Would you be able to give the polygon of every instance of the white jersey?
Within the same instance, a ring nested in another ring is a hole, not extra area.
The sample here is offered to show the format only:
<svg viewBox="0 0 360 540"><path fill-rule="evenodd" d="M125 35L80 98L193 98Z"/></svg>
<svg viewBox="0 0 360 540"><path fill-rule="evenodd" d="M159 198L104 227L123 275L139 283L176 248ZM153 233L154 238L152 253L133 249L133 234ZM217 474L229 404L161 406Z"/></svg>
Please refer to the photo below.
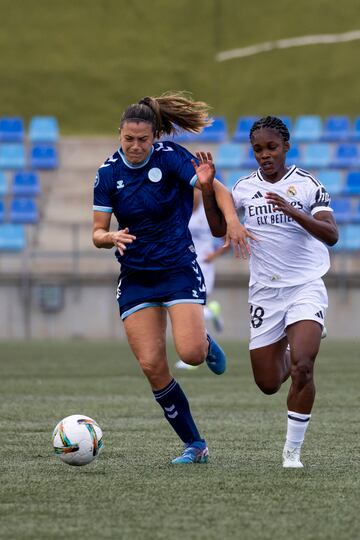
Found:
<svg viewBox="0 0 360 540"><path fill-rule="evenodd" d="M189 227L192 237L200 265L205 258L214 251L214 241L206 216L202 200L193 212L189 223Z"/></svg>
<svg viewBox="0 0 360 540"><path fill-rule="evenodd" d="M299 285L317 279L326 273L330 265L328 249L323 243L315 238L293 219L278 211L274 211L272 204L268 203L264 197L267 192L275 192L296 208L309 215L313 215L320 211L333 211L329 206L330 198L323 185L309 173L293 165L283 178L276 183L272 183L265 180L259 168L249 176L239 180L232 189L233 198L237 209L243 208L245 213L245 226L259 241L251 241L250 272L250 285L256 283L275 288Z"/></svg>

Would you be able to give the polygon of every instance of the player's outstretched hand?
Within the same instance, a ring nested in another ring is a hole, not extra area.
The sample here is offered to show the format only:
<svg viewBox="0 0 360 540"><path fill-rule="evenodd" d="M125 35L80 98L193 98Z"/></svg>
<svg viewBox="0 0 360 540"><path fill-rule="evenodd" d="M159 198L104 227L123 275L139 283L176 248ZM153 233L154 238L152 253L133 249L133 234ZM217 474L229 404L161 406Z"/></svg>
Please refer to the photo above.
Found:
<svg viewBox="0 0 360 540"><path fill-rule="evenodd" d="M251 252L249 244L249 239L257 241L257 238L244 227L237 219L232 222L227 224L227 230L226 234L224 247L232 246L235 257L240 257L240 253L245 260L249 254L251 256Z"/></svg>
<svg viewBox="0 0 360 540"><path fill-rule="evenodd" d="M215 168L212 156L210 152L196 152L196 156L198 160L198 165L193 159L192 161L198 180L201 185L210 185L213 183L215 176Z"/></svg>
<svg viewBox="0 0 360 540"><path fill-rule="evenodd" d="M114 244L118 249L121 255L124 255L125 250L127 249L126 244L131 244L135 239L136 241L136 236L129 234L129 228L126 227L126 228L113 233L111 237Z"/></svg>

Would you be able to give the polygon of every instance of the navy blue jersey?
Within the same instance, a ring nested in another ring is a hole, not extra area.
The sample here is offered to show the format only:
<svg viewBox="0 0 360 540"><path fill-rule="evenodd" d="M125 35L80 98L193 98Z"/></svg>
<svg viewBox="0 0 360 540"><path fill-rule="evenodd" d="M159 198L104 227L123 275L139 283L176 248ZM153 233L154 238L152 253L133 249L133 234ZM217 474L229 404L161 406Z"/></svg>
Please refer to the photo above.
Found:
<svg viewBox="0 0 360 540"><path fill-rule="evenodd" d="M142 164L136 165L128 163L120 148L99 168L94 187L94 210L114 213L119 225L119 229L129 228L129 232L137 237L133 244L128 244L123 257L117 252L117 257L122 266L137 269L155 270L186 265L196 258L195 251L188 225L192 213L193 201L193 188L197 179L191 160L195 158L186 149L173 142L154 143L149 157Z"/></svg>

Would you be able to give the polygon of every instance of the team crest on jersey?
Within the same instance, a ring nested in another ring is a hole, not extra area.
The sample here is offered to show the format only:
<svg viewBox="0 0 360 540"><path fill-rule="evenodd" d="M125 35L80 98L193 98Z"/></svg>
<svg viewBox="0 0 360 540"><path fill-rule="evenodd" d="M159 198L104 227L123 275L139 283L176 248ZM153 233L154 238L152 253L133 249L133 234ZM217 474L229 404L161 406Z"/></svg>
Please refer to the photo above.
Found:
<svg viewBox="0 0 360 540"><path fill-rule="evenodd" d="M289 188L287 190L287 195L291 197L295 196L297 193L295 186L289 186Z"/></svg>
<svg viewBox="0 0 360 540"><path fill-rule="evenodd" d="M125 187L124 182L123 180L118 180L116 185L118 190L121 189Z"/></svg>
<svg viewBox="0 0 360 540"><path fill-rule="evenodd" d="M155 167L151 169L150 169L148 173L148 177L150 181L155 183L159 182L162 178L162 172L159 168Z"/></svg>

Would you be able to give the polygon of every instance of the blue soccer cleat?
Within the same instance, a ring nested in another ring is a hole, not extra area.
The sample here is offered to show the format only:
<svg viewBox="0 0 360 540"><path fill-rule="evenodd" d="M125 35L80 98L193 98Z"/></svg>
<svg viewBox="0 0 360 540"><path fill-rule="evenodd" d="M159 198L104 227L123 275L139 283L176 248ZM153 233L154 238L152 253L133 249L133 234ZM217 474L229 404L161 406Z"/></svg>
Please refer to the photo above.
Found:
<svg viewBox="0 0 360 540"><path fill-rule="evenodd" d="M172 460L171 464L180 464L203 463L207 463L209 458L209 454L207 446L205 441L196 441L190 444L186 444L182 455Z"/></svg>
<svg viewBox="0 0 360 540"><path fill-rule="evenodd" d="M226 357L224 352L217 343L213 340L208 333L207 338L209 342L209 347L208 354L206 358L206 362L210 370L214 373L219 375L225 372L226 366Z"/></svg>

